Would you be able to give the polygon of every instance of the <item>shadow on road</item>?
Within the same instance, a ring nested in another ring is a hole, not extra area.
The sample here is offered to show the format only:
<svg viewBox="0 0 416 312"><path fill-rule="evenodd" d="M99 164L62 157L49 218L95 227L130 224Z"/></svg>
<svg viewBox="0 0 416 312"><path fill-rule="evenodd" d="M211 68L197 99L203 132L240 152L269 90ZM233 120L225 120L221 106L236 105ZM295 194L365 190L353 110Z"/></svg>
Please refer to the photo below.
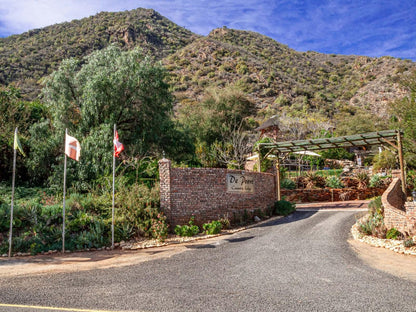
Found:
<svg viewBox="0 0 416 312"><path fill-rule="evenodd" d="M272 220L268 222L267 221L257 226L258 227L266 227L273 226L295 222L305 219L306 219L317 213L317 211L295 211L295 212L285 217L273 220Z"/></svg>
<svg viewBox="0 0 416 312"><path fill-rule="evenodd" d="M255 237L253 236L250 236L246 237L242 237L230 239L227 239L225 240L231 243L242 242L247 240L252 239Z"/></svg>
<svg viewBox="0 0 416 312"><path fill-rule="evenodd" d="M211 244L192 244L194 245L189 245L185 246L186 248L191 249L205 249L216 248L216 246Z"/></svg>

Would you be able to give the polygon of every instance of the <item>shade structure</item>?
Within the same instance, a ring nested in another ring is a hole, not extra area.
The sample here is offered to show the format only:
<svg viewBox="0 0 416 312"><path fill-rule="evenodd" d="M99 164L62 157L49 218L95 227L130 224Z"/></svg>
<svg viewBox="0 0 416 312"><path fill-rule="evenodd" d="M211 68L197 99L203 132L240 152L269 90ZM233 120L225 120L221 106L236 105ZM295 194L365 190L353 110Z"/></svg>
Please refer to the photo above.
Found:
<svg viewBox="0 0 416 312"><path fill-rule="evenodd" d="M259 150L264 149L268 150L267 155L272 153L278 155L286 153L290 153L312 151L336 148L342 148L379 145L388 145L396 149L398 152L401 174L402 188L403 193L406 194L406 185L405 168L403 156L402 139L402 132L399 130L386 130L382 131L345 136L339 137L301 140L267 143L260 143L258 146ZM278 198L280 201L280 181L278 177L277 182ZM277 167L279 167L279 157L277 157Z"/></svg>
<svg viewBox="0 0 416 312"><path fill-rule="evenodd" d="M259 143L259 148L271 149L278 153L285 153L305 151L312 151L335 148L342 148L360 146L383 145L392 143L395 139L396 141L399 131L395 130L385 130L383 131L346 136L330 138L325 138L305 140L288 141L268 143Z"/></svg>

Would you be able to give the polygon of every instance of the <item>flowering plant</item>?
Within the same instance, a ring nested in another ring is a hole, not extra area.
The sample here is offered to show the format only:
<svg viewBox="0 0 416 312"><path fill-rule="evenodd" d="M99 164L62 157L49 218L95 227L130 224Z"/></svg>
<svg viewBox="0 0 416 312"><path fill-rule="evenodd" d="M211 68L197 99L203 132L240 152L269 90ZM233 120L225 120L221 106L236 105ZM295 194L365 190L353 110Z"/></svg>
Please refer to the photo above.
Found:
<svg viewBox="0 0 416 312"><path fill-rule="evenodd" d="M168 229L169 225L166 222L166 217L162 212L158 213L158 214L156 218L152 218L151 227L151 231L152 237L162 242L166 239L168 233Z"/></svg>

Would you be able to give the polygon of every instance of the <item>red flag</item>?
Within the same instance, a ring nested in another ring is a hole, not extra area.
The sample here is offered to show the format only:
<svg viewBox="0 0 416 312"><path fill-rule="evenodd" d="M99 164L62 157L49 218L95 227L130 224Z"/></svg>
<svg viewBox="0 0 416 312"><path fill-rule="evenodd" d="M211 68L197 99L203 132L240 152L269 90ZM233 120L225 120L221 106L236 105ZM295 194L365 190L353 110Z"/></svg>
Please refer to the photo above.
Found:
<svg viewBox="0 0 416 312"><path fill-rule="evenodd" d="M124 146L119 140L118 132L116 130L114 140L114 155L115 157L119 157L120 153L124 150Z"/></svg>
<svg viewBox="0 0 416 312"><path fill-rule="evenodd" d="M77 161L79 161L81 148L79 141L75 138L66 134L65 143L65 154L71 158Z"/></svg>

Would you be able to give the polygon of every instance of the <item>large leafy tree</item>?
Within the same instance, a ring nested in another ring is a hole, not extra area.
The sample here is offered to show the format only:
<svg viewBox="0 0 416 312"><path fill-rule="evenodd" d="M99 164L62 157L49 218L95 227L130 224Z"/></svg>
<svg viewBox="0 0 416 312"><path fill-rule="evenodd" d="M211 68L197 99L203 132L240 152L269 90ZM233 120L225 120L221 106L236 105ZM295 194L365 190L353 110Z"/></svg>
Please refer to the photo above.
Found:
<svg viewBox="0 0 416 312"><path fill-rule="evenodd" d="M113 124L116 124L120 135L120 139L126 146L126 156L135 156L156 154L164 150L169 154L174 139L180 136L171 119L173 98L165 81L167 71L159 64L153 62L151 58L144 56L139 49L125 52L113 45L105 49L95 52L81 60L71 59L63 61L59 69L44 80L43 96L51 115L50 125L38 124L33 134L32 146L42 144L42 137L36 137L36 133L49 133L44 127L50 127L49 136L50 147L38 148L37 157L42 164L47 157L57 158L60 167L59 157L62 159L63 141L65 130L80 140L82 146L81 159L77 165L72 162L70 166L78 166L71 177L76 177L79 188L84 189L88 187L91 181L107 173L111 170ZM55 170L54 181L57 176L62 170ZM176 147L175 153L183 152Z"/></svg>
<svg viewBox="0 0 416 312"><path fill-rule="evenodd" d="M9 87L0 89L0 181L9 180L11 177L13 157L13 147L14 131L17 126L18 128L20 140L23 144L24 149L27 150L26 142L28 134L28 130L30 126L39 121L42 117L46 116L46 109L39 101L31 102L26 102L21 99L20 91L12 86ZM17 181L19 184L23 180L27 180L27 171L25 165L25 158L16 163L17 167L17 173L18 177Z"/></svg>
<svg viewBox="0 0 416 312"><path fill-rule="evenodd" d="M391 112L392 116L391 121L391 126L395 128L400 129L404 132L404 149L405 159L408 165L413 168L416 168L416 71L413 71L410 75L401 80L401 85L407 90L408 94L403 98L392 103L391 108Z"/></svg>
<svg viewBox="0 0 416 312"><path fill-rule="evenodd" d="M196 152L200 163L205 166L229 166L233 164L237 167L241 167L246 153L251 149L252 139L248 132L253 126L247 118L254 113L254 105L243 92L233 87L229 87L224 89L209 89L205 97L201 102L184 106L179 111L179 118L183 124L188 128L193 135L196 146Z"/></svg>

